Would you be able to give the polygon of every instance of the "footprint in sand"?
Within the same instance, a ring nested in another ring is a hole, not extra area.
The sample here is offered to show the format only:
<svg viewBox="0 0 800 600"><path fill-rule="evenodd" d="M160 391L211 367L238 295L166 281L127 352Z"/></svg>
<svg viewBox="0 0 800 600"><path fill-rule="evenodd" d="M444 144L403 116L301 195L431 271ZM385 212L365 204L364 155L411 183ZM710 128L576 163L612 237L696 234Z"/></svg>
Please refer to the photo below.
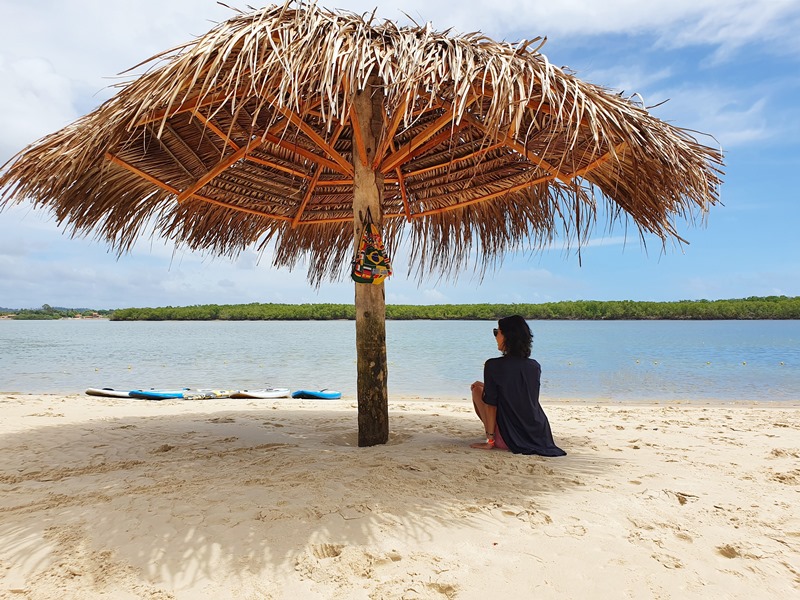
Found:
<svg viewBox="0 0 800 600"><path fill-rule="evenodd" d="M796 458L800 458L800 450L794 449L782 449L774 448L770 453L767 458L782 458L787 457Z"/></svg>
<svg viewBox="0 0 800 600"><path fill-rule="evenodd" d="M563 528L568 535L574 537L582 537L586 535L587 531L585 527L581 525L568 525Z"/></svg>
<svg viewBox="0 0 800 600"><path fill-rule="evenodd" d="M516 517L521 520L528 523L533 529L544 525L549 525L553 523L552 518L546 513L536 510L524 510L516 515Z"/></svg>
<svg viewBox="0 0 800 600"><path fill-rule="evenodd" d="M717 547L717 552L721 555L727 558L731 559L736 558L741 556L738 550L733 546L728 544L721 546Z"/></svg>
<svg viewBox="0 0 800 600"><path fill-rule="evenodd" d="M456 598L459 589L458 585L441 579L441 574L452 571L452 566L440 564L440 558L422 553L404 557L395 551L373 553L356 546L329 543L312 545L295 560L295 570L302 578L325 583L338 582L336 597L352 597L352 587L356 586L365 590L370 598L396 597L397 590L404 590L403 598L424 598L449 600ZM437 580L421 581L419 575L425 569L432 569Z"/></svg>
<svg viewBox="0 0 800 600"><path fill-rule="evenodd" d="M690 502L695 502L700 498L696 495L682 492L677 492L669 490L663 490L668 495L674 495L680 505L684 505Z"/></svg>
<svg viewBox="0 0 800 600"><path fill-rule="evenodd" d="M665 567L669 569L679 569L684 567L683 563L676 557L666 554L654 554L650 556L655 559Z"/></svg>
<svg viewBox="0 0 800 600"><path fill-rule="evenodd" d="M800 470L794 470L786 472L780 473L774 473L769 477L774 481L788 485L796 485L800 484Z"/></svg>
<svg viewBox="0 0 800 600"><path fill-rule="evenodd" d="M209 423L234 423L235 419L231 417L216 417L208 420Z"/></svg>
<svg viewBox="0 0 800 600"><path fill-rule="evenodd" d="M345 546L338 544L321 544L312 546L311 550L313 555L318 559L335 558L341 555Z"/></svg>

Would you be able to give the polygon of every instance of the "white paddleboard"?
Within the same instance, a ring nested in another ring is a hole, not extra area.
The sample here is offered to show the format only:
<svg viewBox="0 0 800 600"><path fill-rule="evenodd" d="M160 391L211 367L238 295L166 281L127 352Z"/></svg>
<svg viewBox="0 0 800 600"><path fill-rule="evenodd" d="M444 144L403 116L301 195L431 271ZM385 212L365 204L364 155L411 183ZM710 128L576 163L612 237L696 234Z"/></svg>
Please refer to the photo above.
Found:
<svg viewBox="0 0 800 600"><path fill-rule="evenodd" d="M267 389L245 390L239 390L232 393L230 398L270 399L277 398L285 398L290 396L290 390L287 388L265 388Z"/></svg>
<svg viewBox="0 0 800 600"><path fill-rule="evenodd" d="M88 395L108 397L130 397L130 390L118 390L111 388L88 388L85 393Z"/></svg>
<svg viewBox="0 0 800 600"><path fill-rule="evenodd" d="M230 390L193 389L185 391L182 397L187 400L196 400L220 398L226 398L231 397L234 391Z"/></svg>

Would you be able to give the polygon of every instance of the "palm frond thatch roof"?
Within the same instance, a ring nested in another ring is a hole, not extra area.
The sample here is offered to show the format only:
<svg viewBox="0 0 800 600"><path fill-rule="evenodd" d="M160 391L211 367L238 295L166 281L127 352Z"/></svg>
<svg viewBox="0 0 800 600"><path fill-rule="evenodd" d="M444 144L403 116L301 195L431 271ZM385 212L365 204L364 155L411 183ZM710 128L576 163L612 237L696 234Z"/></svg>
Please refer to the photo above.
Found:
<svg viewBox="0 0 800 600"><path fill-rule="evenodd" d="M0 206L25 199L53 211L58 221L80 235L93 233L124 253L147 227L192 249L233 256L248 246L275 242L275 265L294 265L300 256L309 257L312 281L339 276L353 249L353 164L374 153L372 166L383 183L382 219L388 247L394 248L409 235L413 266L453 274L473 252L481 268L513 248L544 246L558 234L581 242L594 224L598 200L608 203L611 219L631 220L642 235L649 232L664 240L679 239L674 219L694 219L718 201L721 152L700 144L690 133L652 117L642 106L553 66L538 50L539 42L498 43L478 34L454 35L424 26L401 27L392 22L292 2L232 17L198 39L145 61L148 70L91 113L26 148L4 166L0 181ZM382 96L383 120L378 148L365 149L354 124L353 96L364 89Z"/></svg>

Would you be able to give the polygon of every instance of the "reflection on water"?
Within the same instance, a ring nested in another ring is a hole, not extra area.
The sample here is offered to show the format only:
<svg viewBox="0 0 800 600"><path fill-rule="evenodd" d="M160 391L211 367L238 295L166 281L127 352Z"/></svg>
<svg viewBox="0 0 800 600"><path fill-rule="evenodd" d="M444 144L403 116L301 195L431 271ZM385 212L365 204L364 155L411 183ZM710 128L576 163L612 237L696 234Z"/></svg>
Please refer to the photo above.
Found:
<svg viewBox="0 0 800 600"><path fill-rule="evenodd" d="M355 330L353 321L207 322L125 322L64 320L60 321L0 321L0 390L28 392L77 392L89 387L113 387L122 389L149 387L261 388L269 385L292 388L333 388L353 398L356 387ZM531 322L535 334L534 355L543 365L543 397L621 400L642 399L800 400L800 321L710 321L706 322L642 321L589 322L585 321ZM482 378L482 362L497 354L490 321L388 321L387 326L390 395L467 396L470 382Z"/></svg>

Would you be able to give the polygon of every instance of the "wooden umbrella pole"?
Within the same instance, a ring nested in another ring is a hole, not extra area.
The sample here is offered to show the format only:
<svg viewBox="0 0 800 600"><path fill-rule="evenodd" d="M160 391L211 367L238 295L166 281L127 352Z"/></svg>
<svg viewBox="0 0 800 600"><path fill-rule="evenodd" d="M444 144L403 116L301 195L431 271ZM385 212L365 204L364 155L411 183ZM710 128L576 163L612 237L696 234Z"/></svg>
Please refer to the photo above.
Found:
<svg viewBox="0 0 800 600"><path fill-rule="evenodd" d="M358 417L358 445L361 447L387 443L389 430L388 415L387 361L385 323L385 297L384 284L355 283ZM383 174L373 168L374 157L384 122L382 88L378 79L371 76L365 89L355 94L352 110L354 114L353 129L358 128L367 160L363 162L357 155L355 133L353 146L354 186L354 250L358 247L368 208L376 225L380 227L382 223L381 200L383 196L384 180Z"/></svg>

